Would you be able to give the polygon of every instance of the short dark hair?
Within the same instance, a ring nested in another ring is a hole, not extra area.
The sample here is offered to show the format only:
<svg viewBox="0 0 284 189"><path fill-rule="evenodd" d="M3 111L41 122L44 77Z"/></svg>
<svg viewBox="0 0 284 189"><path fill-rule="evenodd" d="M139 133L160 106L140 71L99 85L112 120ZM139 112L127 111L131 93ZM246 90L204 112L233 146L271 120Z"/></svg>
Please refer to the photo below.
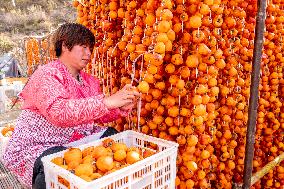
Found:
<svg viewBox="0 0 284 189"><path fill-rule="evenodd" d="M95 38L93 34L89 29L82 25L77 23L65 23L58 28L53 35L53 39L54 49L58 58L61 55L62 51L62 44L64 43L65 46L70 50L76 45L85 45L89 47L92 53L95 43Z"/></svg>

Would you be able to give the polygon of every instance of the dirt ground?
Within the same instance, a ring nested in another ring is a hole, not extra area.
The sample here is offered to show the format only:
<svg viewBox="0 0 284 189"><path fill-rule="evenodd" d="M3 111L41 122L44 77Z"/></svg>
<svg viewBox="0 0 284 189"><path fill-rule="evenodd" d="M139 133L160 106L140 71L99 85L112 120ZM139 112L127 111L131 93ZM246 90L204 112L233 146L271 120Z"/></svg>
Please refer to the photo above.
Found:
<svg viewBox="0 0 284 189"><path fill-rule="evenodd" d="M7 111L7 112L0 114L0 127L4 126L8 123L15 123L17 118L21 112L21 110L17 109L15 110Z"/></svg>

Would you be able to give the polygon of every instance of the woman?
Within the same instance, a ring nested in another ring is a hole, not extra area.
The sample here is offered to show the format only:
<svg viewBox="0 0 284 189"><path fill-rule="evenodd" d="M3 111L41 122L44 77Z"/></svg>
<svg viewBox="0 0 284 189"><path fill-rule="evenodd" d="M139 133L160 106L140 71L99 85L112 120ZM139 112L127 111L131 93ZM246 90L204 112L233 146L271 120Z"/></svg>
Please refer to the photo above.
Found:
<svg viewBox="0 0 284 189"><path fill-rule="evenodd" d="M90 61L91 55L95 41L93 34L85 27L79 24L71 23L63 24L55 33L54 38L54 44L58 60L52 62L46 65L39 67L30 78L20 96L23 101L23 110L17 121L16 127L10 140L3 158L5 166L11 170L18 178L21 182L29 187L44 189L45 185L42 163L40 157L65 149L64 145L96 132L101 131L101 128L94 126L94 123L105 123L113 121L128 114L134 105L135 97L140 94L132 90L132 85L127 85L122 89L113 95L106 97L101 93L99 80L87 74L82 71Z"/></svg>

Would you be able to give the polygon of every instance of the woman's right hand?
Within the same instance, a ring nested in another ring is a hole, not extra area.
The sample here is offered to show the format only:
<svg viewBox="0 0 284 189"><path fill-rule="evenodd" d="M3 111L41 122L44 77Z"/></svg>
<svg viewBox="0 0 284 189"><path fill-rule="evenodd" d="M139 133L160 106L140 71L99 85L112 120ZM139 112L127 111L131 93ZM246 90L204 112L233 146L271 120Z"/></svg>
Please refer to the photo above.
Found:
<svg viewBox="0 0 284 189"><path fill-rule="evenodd" d="M126 84L122 89L118 91L114 94L108 97L105 97L103 101L105 105L106 105L108 109L111 109L123 107L123 106L128 105L135 102L135 100L139 95L140 97L140 93L132 89L135 88L130 84Z"/></svg>

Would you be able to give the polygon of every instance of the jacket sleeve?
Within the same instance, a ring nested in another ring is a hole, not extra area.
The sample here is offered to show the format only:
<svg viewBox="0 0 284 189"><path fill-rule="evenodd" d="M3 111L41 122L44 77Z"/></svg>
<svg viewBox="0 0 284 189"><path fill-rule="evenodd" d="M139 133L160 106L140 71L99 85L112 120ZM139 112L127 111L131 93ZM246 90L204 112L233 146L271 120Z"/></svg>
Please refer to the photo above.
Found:
<svg viewBox="0 0 284 189"><path fill-rule="evenodd" d="M95 122L102 123L106 123L114 121L121 117L120 111L117 107L116 109L112 109L108 112L102 117L98 119L95 120Z"/></svg>
<svg viewBox="0 0 284 189"><path fill-rule="evenodd" d="M97 120L95 120L95 122L102 123L106 123L114 121L121 117L125 117L130 113L127 111L123 111L118 108L114 109L112 109L105 115Z"/></svg>
<svg viewBox="0 0 284 189"><path fill-rule="evenodd" d="M123 111L118 108L114 108L116 109L111 109L102 117L98 119L95 119L94 122L97 123L106 123L114 121L121 117L123 117L127 116L129 112ZM90 77L92 78L88 78L88 79L91 84L91 85L95 86L99 86L99 82L99 80L94 78L95 77ZM100 87L97 88L99 89L96 89L100 92L98 93L102 93L101 89L100 88Z"/></svg>
<svg viewBox="0 0 284 189"><path fill-rule="evenodd" d="M33 80L29 82L29 87L27 87L28 95L33 95L34 103L40 113L48 120L52 123L58 126L65 127L69 127L78 125L84 123L93 122L94 119L98 119L102 118L110 113L110 112L104 104L103 101L104 95L100 93L97 95L86 98L77 99L73 99L69 97L68 92L62 81L63 81L63 77L59 71L57 73L51 72L48 74L39 72L34 76Z"/></svg>

